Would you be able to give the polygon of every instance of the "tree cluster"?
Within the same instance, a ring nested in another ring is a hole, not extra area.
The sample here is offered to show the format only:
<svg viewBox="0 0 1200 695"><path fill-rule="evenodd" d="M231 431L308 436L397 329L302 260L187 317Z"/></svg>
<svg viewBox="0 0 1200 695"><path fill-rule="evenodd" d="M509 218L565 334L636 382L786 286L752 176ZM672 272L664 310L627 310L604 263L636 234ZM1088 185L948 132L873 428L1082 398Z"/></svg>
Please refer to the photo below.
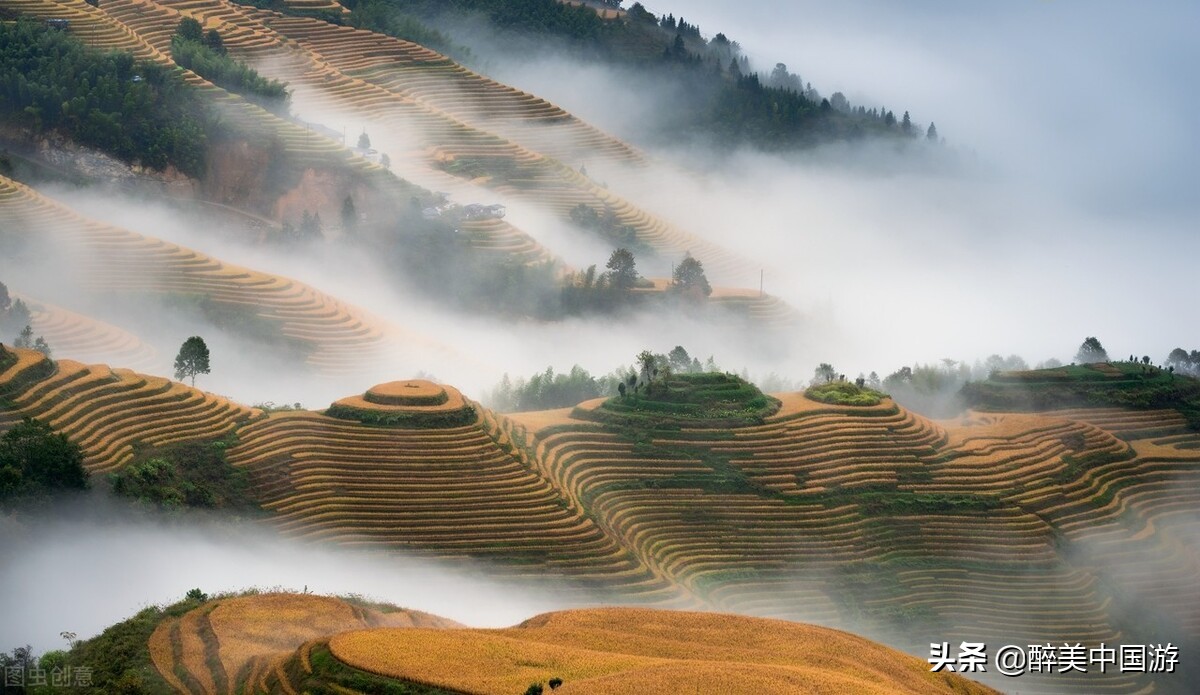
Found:
<svg viewBox="0 0 1200 695"><path fill-rule="evenodd" d="M503 412L514 412L551 409L571 406L602 395L600 382L582 367L574 365L568 374L556 373L552 367L527 379L519 378L513 382L506 373L501 381L488 395L487 400L492 407Z"/></svg>
<svg viewBox="0 0 1200 695"><path fill-rule="evenodd" d="M286 110L289 94L284 83L262 77L257 71L227 54L221 36L215 28L205 33L197 20L189 17L183 17L171 42L172 59L179 65L189 69L223 88L241 95L273 110Z"/></svg>
<svg viewBox="0 0 1200 695"><path fill-rule="evenodd" d="M0 500L37 495L64 489L85 489L88 485L87 474L83 467L83 456L79 446L71 441L63 434L54 432L49 425L40 421L27 418L0 437Z"/></svg>
<svg viewBox="0 0 1200 695"><path fill-rule="evenodd" d="M87 47L67 32L56 31L30 19L11 23L0 22L0 118L21 126L37 137L54 132L128 162L160 170L170 165L195 178L204 172L205 128L206 116L194 91L177 74L153 62L136 60L130 53L106 52Z"/></svg>
<svg viewBox="0 0 1200 695"><path fill-rule="evenodd" d="M1200 377L1200 350L1192 350L1190 353L1182 348L1175 348L1169 354L1164 363L1175 372L1186 374L1192 376Z"/></svg>

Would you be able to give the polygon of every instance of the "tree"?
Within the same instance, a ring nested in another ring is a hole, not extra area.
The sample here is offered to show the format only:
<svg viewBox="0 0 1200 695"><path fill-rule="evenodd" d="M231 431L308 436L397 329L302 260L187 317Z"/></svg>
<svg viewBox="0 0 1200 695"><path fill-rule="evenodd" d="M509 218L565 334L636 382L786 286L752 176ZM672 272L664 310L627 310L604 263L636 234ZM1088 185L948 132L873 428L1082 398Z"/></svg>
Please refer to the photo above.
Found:
<svg viewBox="0 0 1200 695"><path fill-rule="evenodd" d="M177 28L176 33L180 38L186 41L191 41L199 43L203 42L204 38L204 34L202 26L196 19L189 17L183 17Z"/></svg>
<svg viewBox="0 0 1200 695"><path fill-rule="evenodd" d="M689 252L674 270L672 282L670 287L672 291L683 293L698 298L708 297L711 293L712 289L707 279L701 262L692 257Z"/></svg>
<svg viewBox="0 0 1200 695"><path fill-rule="evenodd" d="M1107 362L1109 358L1107 353L1099 341L1096 337L1088 337L1081 345L1076 356L1076 362L1084 364L1102 362Z"/></svg>
<svg viewBox="0 0 1200 695"><path fill-rule="evenodd" d="M828 383L837 378L837 373L833 366L828 363L820 363L818 367L814 370L813 384Z"/></svg>
<svg viewBox="0 0 1200 695"><path fill-rule="evenodd" d="M686 373L692 371L694 361L683 346L677 346L668 353L668 360L669 364L673 370L679 373Z"/></svg>
<svg viewBox="0 0 1200 695"><path fill-rule="evenodd" d="M357 144L358 149L363 150L367 150L371 148L371 141L367 133L364 128L358 139Z"/></svg>
<svg viewBox="0 0 1200 695"><path fill-rule="evenodd" d="M357 226L359 219L352 197L348 195L343 200L341 211L341 219L343 230L354 230Z"/></svg>
<svg viewBox="0 0 1200 695"><path fill-rule="evenodd" d="M41 353L48 358L52 356L52 351L46 340L40 335L34 342L32 348Z"/></svg>
<svg viewBox="0 0 1200 695"><path fill-rule="evenodd" d="M534 683L529 686L526 691L524 695L542 695L544 691L544 686L540 683Z"/></svg>
<svg viewBox="0 0 1200 695"><path fill-rule="evenodd" d="M555 690L563 684L563 679L556 677L549 679L548 684L551 690Z"/></svg>
<svg viewBox="0 0 1200 695"><path fill-rule="evenodd" d="M194 336L189 338L183 343L175 360L175 378L179 381L189 377L194 388L196 375L210 373L210 352L205 342L200 336Z"/></svg>
<svg viewBox="0 0 1200 695"><path fill-rule="evenodd" d="M219 54L225 54L226 50L223 44L223 40L218 30L215 28L208 30L204 37L204 44L213 51Z"/></svg>
<svg viewBox="0 0 1200 695"><path fill-rule="evenodd" d="M26 349L33 349L34 345L33 332L31 325L26 325L13 343L14 347Z"/></svg>
<svg viewBox="0 0 1200 695"><path fill-rule="evenodd" d="M299 224L295 231L296 236L301 240L308 241L318 239L322 237L322 228L323 226L318 213L312 214L305 210L303 213Z"/></svg>
<svg viewBox="0 0 1200 695"><path fill-rule="evenodd" d="M380 164L386 169L390 170L391 162L390 158L388 154L385 153L381 155Z"/></svg>
<svg viewBox="0 0 1200 695"><path fill-rule="evenodd" d="M7 286L2 282L0 282L0 315L7 313L12 304L9 292Z"/></svg>
<svg viewBox="0 0 1200 695"><path fill-rule="evenodd" d="M199 588L194 588L187 591L185 598L188 600L194 601L202 603L208 601L208 595Z"/></svg>
<svg viewBox="0 0 1200 695"><path fill-rule="evenodd" d="M648 376L652 375L657 361L653 353L648 350L644 350L637 355L636 359L642 373Z"/></svg>
<svg viewBox="0 0 1200 695"><path fill-rule="evenodd" d="M610 286L622 290L628 290L634 287L640 277L636 269L636 262L633 253L625 248L617 248L612 253L606 265Z"/></svg>
<svg viewBox="0 0 1200 695"><path fill-rule="evenodd" d="M913 125L910 117L909 112L905 111L902 117L901 126L902 132L906 135L913 135Z"/></svg>
<svg viewBox="0 0 1200 695"><path fill-rule="evenodd" d="M927 130L926 137L928 141L936 143L938 140L938 132L934 123L931 122Z"/></svg>
<svg viewBox="0 0 1200 695"><path fill-rule="evenodd" d="M81 448L61 433L55 433L49 425L37 420L25 418L23 422L17 425L0 437L0 495L4 495L46 489L85 489L88 483Z"/></svg>

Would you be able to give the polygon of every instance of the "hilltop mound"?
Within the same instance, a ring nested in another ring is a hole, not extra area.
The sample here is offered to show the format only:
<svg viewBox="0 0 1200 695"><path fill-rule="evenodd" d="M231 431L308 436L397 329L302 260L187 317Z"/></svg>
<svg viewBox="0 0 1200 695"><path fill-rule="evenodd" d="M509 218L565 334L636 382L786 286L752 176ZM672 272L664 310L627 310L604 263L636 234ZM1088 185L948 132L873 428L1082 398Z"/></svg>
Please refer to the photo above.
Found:
<svg viewBox="0 0 1200 695"><path fill-rule="evenodd" d="M720 373L679 374L638 387L635 393L631 387L626 395L614 397L597 404L593 402L579 408L572 415L576 417L623 425L662 425L676 423L705 423L712 426L755 423L777 412L780 404L778 400L765 395L755 386L735 375Z"/></svg>
<svg viewBox="0 0 1200 695"><path fill-rule="evenodd" d="M1109 406L1137 409L1174 409L1186 418L1194 429L1200 429L1200 380L1174 373L1155 366L1136 362L1102 362L1038 370L998 372L985 381L964 386L963 395L973 407L990 410L1031 410L1038 411L1080 406Z"/></svg>
<svg viewBox="0 0 1200 695"><path fill-rule="evenodd" d="M452 387L444 386L421 380L390 382L374 386L362 395L343 398L337 401L325 412L326 416L347 420L352 420L372 425L419 428L426 427L455 427L469 424L477 419L477 414L473 406L467 403L460 392Z"/></svg>
<svg viewBox="0 0 1200 695"><path fill-rule="evenodd" d="M374 693L509 695L522 692L531 683L561 679L563 693L684 692L758 693L765 692L874 693L987 695L996 692L953 673L931 673L924 661L847 632L797 623L732 615L621 607L562 611L538 615L512 628L471 629L435 615L349 597L254 592L211 599L199 595L166 607L150 607L73 648L66 658L72 668L91 667L97 688L108 691L121 682L137 682L142 692L229 693L365 692Z"/></svg>
<svg viewBox="0 0 1200 695"><path fill-rule="evenodd" d="M342 633L328 640L331 654L345 664L366 671L457 691L501 695L518 693L530 683L562 678L561 693L701 692L756 695L763 692L807 692L883 694L984 693L996 692L952 674L931 673L926 662L847 633L808 625L730 615L621 608L556 612L538 616L516 627L500 630L406 630L384 629Z"/></svg>

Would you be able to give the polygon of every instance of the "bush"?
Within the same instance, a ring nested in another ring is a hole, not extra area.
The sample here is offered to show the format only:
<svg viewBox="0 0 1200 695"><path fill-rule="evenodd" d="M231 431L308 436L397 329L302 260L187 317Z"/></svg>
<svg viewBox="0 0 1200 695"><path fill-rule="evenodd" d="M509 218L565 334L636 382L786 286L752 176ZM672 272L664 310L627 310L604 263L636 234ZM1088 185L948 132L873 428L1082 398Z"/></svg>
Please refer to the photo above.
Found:
<svg viewBox="0 0 1200 695"><path fill-rule="evenodd" d="M836 381L811 387L805 391L805 395L812 400L829 404L865 407L879 405L886 394L849 382Z"/></svg>

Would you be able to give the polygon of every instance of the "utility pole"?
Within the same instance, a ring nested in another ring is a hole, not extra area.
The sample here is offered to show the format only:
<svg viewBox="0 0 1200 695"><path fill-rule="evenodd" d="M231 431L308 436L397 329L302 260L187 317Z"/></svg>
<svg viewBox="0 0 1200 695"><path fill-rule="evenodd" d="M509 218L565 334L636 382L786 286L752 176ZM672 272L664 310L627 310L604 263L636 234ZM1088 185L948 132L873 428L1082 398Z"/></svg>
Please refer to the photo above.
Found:
<svg viewBox="0 0 1200 695"><path fill-rule="evenodd" d="M765 269L760 269L760 291L759 298L762 298L764 294L763 289L764 275Z"/></svg>

